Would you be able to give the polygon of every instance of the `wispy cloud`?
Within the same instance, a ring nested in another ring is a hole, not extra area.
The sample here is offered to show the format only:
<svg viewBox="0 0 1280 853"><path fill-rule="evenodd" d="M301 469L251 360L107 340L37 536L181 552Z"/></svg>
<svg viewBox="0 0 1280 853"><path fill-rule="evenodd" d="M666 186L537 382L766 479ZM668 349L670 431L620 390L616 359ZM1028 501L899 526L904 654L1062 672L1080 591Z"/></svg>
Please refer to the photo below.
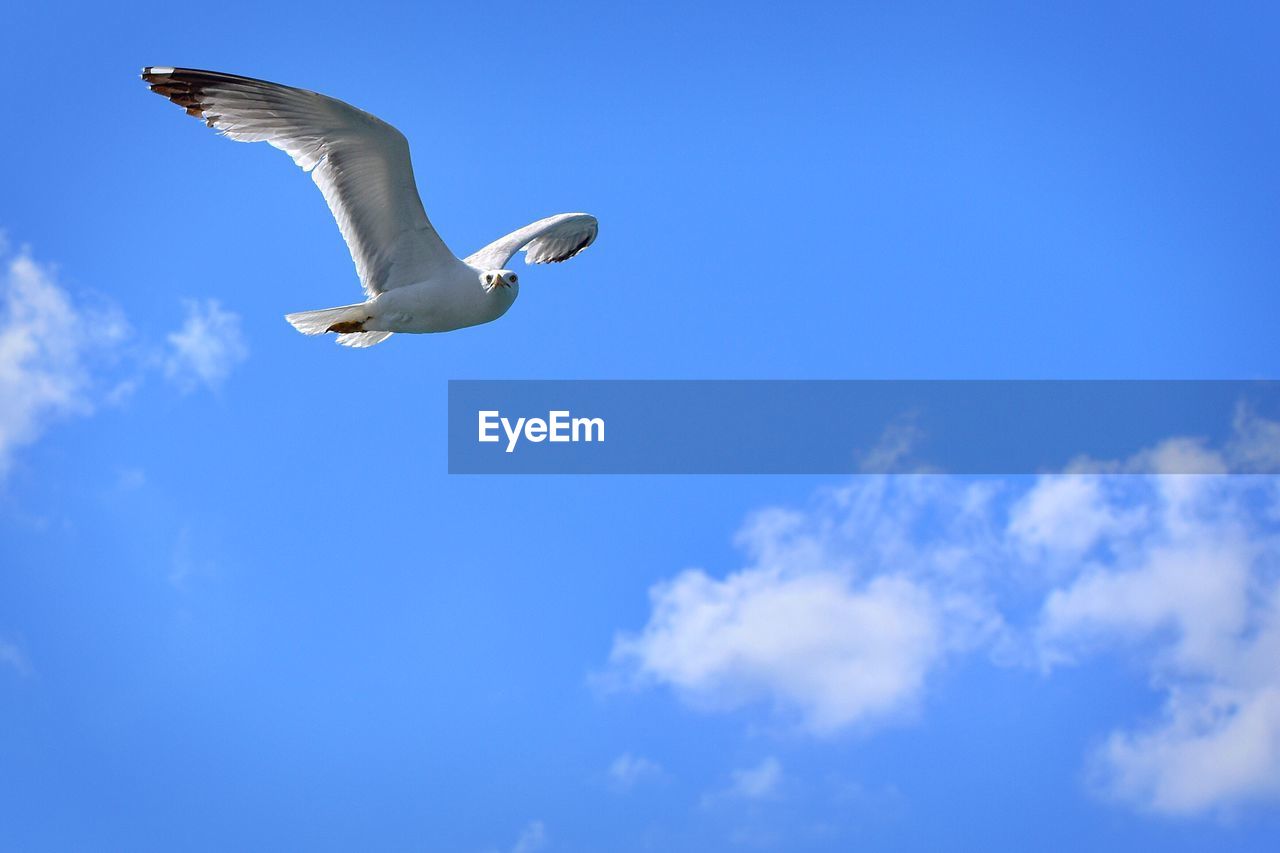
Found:
<svg viewBox="0 0 1280 853"><path fill-rule="evenodd" d="M218 572L217 562L210 557L207 548L197 547L190 524L184 524L179 528L173 548L168 581L176 587L184 589L193 579L216 576Z"/></svg>
<svg viewBox="0 0 1280 853"><path fill-rule="evenodd" d="M770 756L762 760L760 764L749 768L735 770L731 774L731 784L727 792L733 796L750 799L760 799L776 794L782 779L782 768L780 762L774 757Z"/></svg>
<svg viewBox="0 0 1280 853"><path fill-rule="evenodd" d="M1255 478L1168 476L1152 478L1107 478L1097 482L1100 512L1114 520L1105 526L1116 531L1095 541L1109 556L1082 560L1077 574L1047 595L1036 631L1037 647L1046 666L1059 666L1115 646L1129 649L1145 666L1150 683L1166 697L1160 719L1145 726L1113 732L1093 757L1093 781L1103 793L1141 808L1168 814L1192 814L1257 798L1280 798L1280 629L1280 535L1264 515L1278 506ZM1127 515L1135 505L1149 508L1145 522L1134 526ZM1054 483L1038 484L1027 500Z"/></svg>
<svg viewBox="0 0 1280 853"><path fill-rule="evenodd" d="M661 767L655 762L642 756L637 756L628 752L619 756L610 764L608 772L610 778L617 787L625 789L630 788L641 781L661 775Z"/></svg>
<svg viewBox="0 0 1280 853"><path fill-rule="evenodd" d="M248 347L241 330L240 316L223 308L216 299L188 300L185 304L186 315L182 327L167 336L169 350L165 363L165 375L185 392L201 386L214 389L220 386L234 369L248 357Z"/></svg>
<svg viewBox="0 0 1280 853"><path fill-rule="evenodd" d="M525 826L512 849L512 853L532 853L545 849L548 843L548 838L544 822L535 819Z"/></svg>
<svg viewBox="0 0 1280 853"><path fill-rule="evenodd" d="M703 795L700 802L703 808L722 808L732 805L736 810L748 802L757 803L777 799L784 777L781 763L775 756L767 756L756 765L730 770L728 783ZM738 832L756 833L746 827L740 827Z"/></svg>
<svg viewBox="0 0 1280 853"><path fill-rule="evenodd" d="M0 276L0 401L0 479L8 472L15 448L35 442L53 421L66 417L91 413L98 399L96 377L91 366L102 355L118 346L128 335L128 326L117 310L79 306L57 282L53 268L36 263L26 252L5 260Z"/></svg>
<svg viewBox="0 0 1280 853"><path fill-rule="evenodd" d="M737 536L748 565L718 578L695 568L653 587L649 620L639 632L618 635L611 654L615 670L634 685L663 684L704 711L767 702L819 736L912 713L936 669L960 654L980 651L1003 663L1021 662L1048 672L1118 649L1138 662L1165 703L1158 721L1115 730L1087 760L1098 792L1141 810L1183 815L1221 811L1254 799L1280 800L1280 604L1280 478L1203 475L1112 476L1090 474L1001 483L940 477L863 477L840 489L821 492L805 510L770 508L751 517ZM1220 472L1277 451L1280 429L1246 411L1238 417L1236 439L1216 451L1189 439L1173 439L1145 452L1142 469ZM1111 467L1119 472L1139 463L1131 459Z"/></svg>
<svg viewBox="0 0 1280 853"><path fill-rule="evenodd" d="M30 664L25 654L17 644L0 638L0 666L6 666L15 670L20 674L24 675L30 672Z"/></svg>
<svg viewBox="0 0 1280 853"><path fill-rule="evenodd" d="M26 249L10 257L0 238L0 402L0 481L4 480L12 465L15 451L38 440L54 422L70 417L91 415L99 406L121 404L142 382L143 376L158 367L183 390L218 386L248 354L237 316L214 301L189 302L183 327L169 335L164 356L145 355L156 348L135 341L123 312L113 306L75 298L60 284L54 267L37 262Z"/></svg>

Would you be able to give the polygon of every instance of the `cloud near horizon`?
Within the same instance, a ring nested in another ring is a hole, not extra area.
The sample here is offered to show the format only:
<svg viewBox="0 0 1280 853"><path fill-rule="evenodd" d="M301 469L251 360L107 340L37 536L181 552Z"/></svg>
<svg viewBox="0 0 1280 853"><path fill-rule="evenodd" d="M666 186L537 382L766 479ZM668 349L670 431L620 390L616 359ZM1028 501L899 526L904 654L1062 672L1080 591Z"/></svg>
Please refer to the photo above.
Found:
<svg viewBox="0 0 1280 853"><path fill-rule="evenodd" d="M664 685L697 709L715 711L762 703L817 737L902 721L918 714L932 676L960 655L984 654L997 663L1051 672L1101 654L1121 653L1136 661L1164 705L1156 721L1121 723L1084 762L1095 793L1143 811L1172 815L1220 813L1255 800L1280 800L1280 600L1280 478L1203 475L1118 476L1089 474L992 481L933 476L862 477L841 488L823 490L804 510L772 508L750 515L737 537L746 565L721 577L694 568L653 586L649 618L641 630L617 635L610 658L615 671L633 686ZM1181 438L1163 442L1143 464L1186 470L1186 453L1202 454L1203 470L1226 470L1227 454L1266 455L1276 424L1246 414L1229 449L1215 451Z"/></svg>

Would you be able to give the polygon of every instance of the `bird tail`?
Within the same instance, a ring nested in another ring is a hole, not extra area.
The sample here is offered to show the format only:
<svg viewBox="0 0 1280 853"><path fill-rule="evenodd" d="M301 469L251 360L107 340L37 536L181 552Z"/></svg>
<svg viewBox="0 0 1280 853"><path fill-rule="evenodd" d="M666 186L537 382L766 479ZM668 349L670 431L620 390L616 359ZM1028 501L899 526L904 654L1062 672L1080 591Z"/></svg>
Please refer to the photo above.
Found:
<svg viewBox="0 0 1280 853"><path fill-rule="evenodd" d="M392 332L375 330L365 331L364 325L371 317L367 302L350 305L288 314L285 318L296 330L307 335L316 335L331 332L338 334L337 343L351 347L368 347L381 342L391 336Z"/></svg>
<svg viewBox="0 0 1280 853"><path fill-rule="evenodd" d="M337 337L337 343L344 346L355 348L366 348L381 342L390 337L394 333L389 331L371 331L340 334Z"/></svg>

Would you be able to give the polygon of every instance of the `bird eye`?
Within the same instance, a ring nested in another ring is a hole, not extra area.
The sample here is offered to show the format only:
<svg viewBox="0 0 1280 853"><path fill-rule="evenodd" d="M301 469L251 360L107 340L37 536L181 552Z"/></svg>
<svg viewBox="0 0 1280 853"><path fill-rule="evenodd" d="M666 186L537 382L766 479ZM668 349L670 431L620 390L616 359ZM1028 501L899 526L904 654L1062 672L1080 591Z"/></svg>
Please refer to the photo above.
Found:
<svg viewBox="0 0 1280 853"><path fill-rule="evenodd" d="M512 274L509 279L512 284L513 284L517 283L517 279L518 280L516 275Z"/></svg>

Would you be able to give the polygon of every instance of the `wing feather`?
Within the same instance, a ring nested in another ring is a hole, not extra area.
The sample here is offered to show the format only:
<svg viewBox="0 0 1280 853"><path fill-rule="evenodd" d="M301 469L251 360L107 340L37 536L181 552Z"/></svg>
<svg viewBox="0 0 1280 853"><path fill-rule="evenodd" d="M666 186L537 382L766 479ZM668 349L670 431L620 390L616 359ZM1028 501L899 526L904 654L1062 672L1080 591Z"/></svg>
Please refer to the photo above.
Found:
<svg viewBox="0 0 1280 853"><path fill-rule="evenodd" d="M598 233L598 222L594 216L584 213L567 213L544 218L498 239L466 258L464 262L483 269L503 269L517 252L524 250L526 264L559 263L575 256L593 243Z"/></svg>
<svg viewBox="0 0 1280 853"><path fill-rule="evenodd" d="M407 141L394 127L345 103L314 92L245 77L193 69L149 67L141 75L153 91L164 96L227 137L242 142L263 141L288 153L297 165L309 173L321 191L349 249L365 291L369 296L425 279L434 271L457 261L428 220L416 188Z"/></svg>

